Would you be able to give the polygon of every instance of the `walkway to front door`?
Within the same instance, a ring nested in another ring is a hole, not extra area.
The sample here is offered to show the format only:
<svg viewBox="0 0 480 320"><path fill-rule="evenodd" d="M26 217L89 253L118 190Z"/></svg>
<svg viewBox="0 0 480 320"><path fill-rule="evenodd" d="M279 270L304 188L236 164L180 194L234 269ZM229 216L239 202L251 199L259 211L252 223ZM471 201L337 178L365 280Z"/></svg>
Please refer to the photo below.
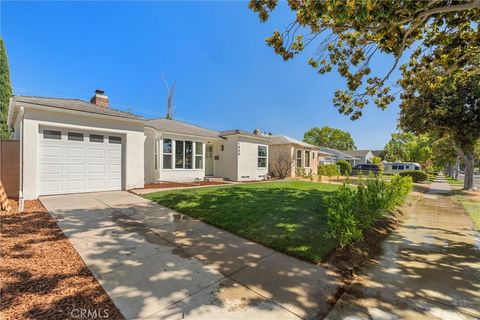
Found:
<svg viewBox="0 0 480 320"><path fill-rule="evenodd" d="M112 300L127 319L310 319L318 315L324 315L328 309L328 302L342 285L340 277L332 271L285 255L183 215L125 191L43 197L41 201L57 220L59 225Z"/></svg>

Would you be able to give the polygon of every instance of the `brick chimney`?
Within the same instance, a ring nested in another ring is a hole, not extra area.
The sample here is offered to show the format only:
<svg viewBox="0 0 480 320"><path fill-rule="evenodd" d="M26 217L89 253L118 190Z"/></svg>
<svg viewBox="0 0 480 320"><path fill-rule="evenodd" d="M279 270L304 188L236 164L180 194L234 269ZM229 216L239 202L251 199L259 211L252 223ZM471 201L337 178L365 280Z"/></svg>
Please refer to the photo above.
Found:
<svg viewBox="0 0 480 320"><path fill-rule="evenodd" d="M95 89L95 95L91 98L90 102L100 107L103 107L108 108L108 100L109 102L108 96L104 95L104 90L97 89L96 91Z"/></svg>

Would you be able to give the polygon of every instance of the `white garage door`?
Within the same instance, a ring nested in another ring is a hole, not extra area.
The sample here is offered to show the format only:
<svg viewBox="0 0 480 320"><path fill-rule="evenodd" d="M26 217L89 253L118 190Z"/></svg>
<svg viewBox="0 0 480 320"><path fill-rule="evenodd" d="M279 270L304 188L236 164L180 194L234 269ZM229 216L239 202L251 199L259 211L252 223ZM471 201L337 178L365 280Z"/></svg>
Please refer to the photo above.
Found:
<svg viewBox="0 0 480 320"><path fill-rule="evenodd" d="M113 134L49 128L41 128L40 133L40 154L39 183L40 195L58 194L99 191L120 190L122 186L122 150L123 140L121 136Z"/></svg>

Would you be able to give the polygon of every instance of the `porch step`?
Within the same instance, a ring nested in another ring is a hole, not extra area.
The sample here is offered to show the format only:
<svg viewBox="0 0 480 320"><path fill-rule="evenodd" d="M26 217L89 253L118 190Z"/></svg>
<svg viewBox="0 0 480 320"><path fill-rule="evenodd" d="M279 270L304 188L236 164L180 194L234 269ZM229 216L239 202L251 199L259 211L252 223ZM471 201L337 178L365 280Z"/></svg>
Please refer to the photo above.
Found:
<svg viewBox="0 0 480 320"><path fill-rule="evenodd" d="M208 182L223 182L224 180L224 178L222 177L205 177L204 180Z"/></svg>

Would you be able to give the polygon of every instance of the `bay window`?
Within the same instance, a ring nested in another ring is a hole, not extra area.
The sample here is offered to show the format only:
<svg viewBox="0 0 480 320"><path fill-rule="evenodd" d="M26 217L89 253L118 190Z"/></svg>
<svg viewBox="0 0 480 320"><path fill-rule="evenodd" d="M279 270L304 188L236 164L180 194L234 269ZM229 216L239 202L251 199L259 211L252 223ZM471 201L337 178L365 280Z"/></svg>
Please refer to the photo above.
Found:
<svg viewBox="0 0 480 320"><path fill-rule="evenodd" d="M193 167L193 145L192 141L184 141L185 147L185 164L184 168L187 169L192 169Z"/></svg>
<svg viewBox="0 0 480 320"><path fill-rule="evenodd" d="M165 138L167 139L163 139L163 169L203 169L203 143L185 140L174 140ZM155 148L155 158L158 158L158 152Z"/></svg>
<svg viewBox="0 0 480 320"><path fill-rule="evenodd" d="M203 143L199 142L195 142L195 169L203 169Z"/></svg>
<svg viewBox="0 0 480 320"><path fill-rule="evenodd" d="M184 141L176 140L175 141L175 168L178 169L183 169L184 167Z"/></svg>
<svg viewBox="0 0 480 320"><path fill-rule="evenodd" d="M172 150L172 140L170 139L163 139L163 169L172 169L172 155L173 157Z"/></svg>

